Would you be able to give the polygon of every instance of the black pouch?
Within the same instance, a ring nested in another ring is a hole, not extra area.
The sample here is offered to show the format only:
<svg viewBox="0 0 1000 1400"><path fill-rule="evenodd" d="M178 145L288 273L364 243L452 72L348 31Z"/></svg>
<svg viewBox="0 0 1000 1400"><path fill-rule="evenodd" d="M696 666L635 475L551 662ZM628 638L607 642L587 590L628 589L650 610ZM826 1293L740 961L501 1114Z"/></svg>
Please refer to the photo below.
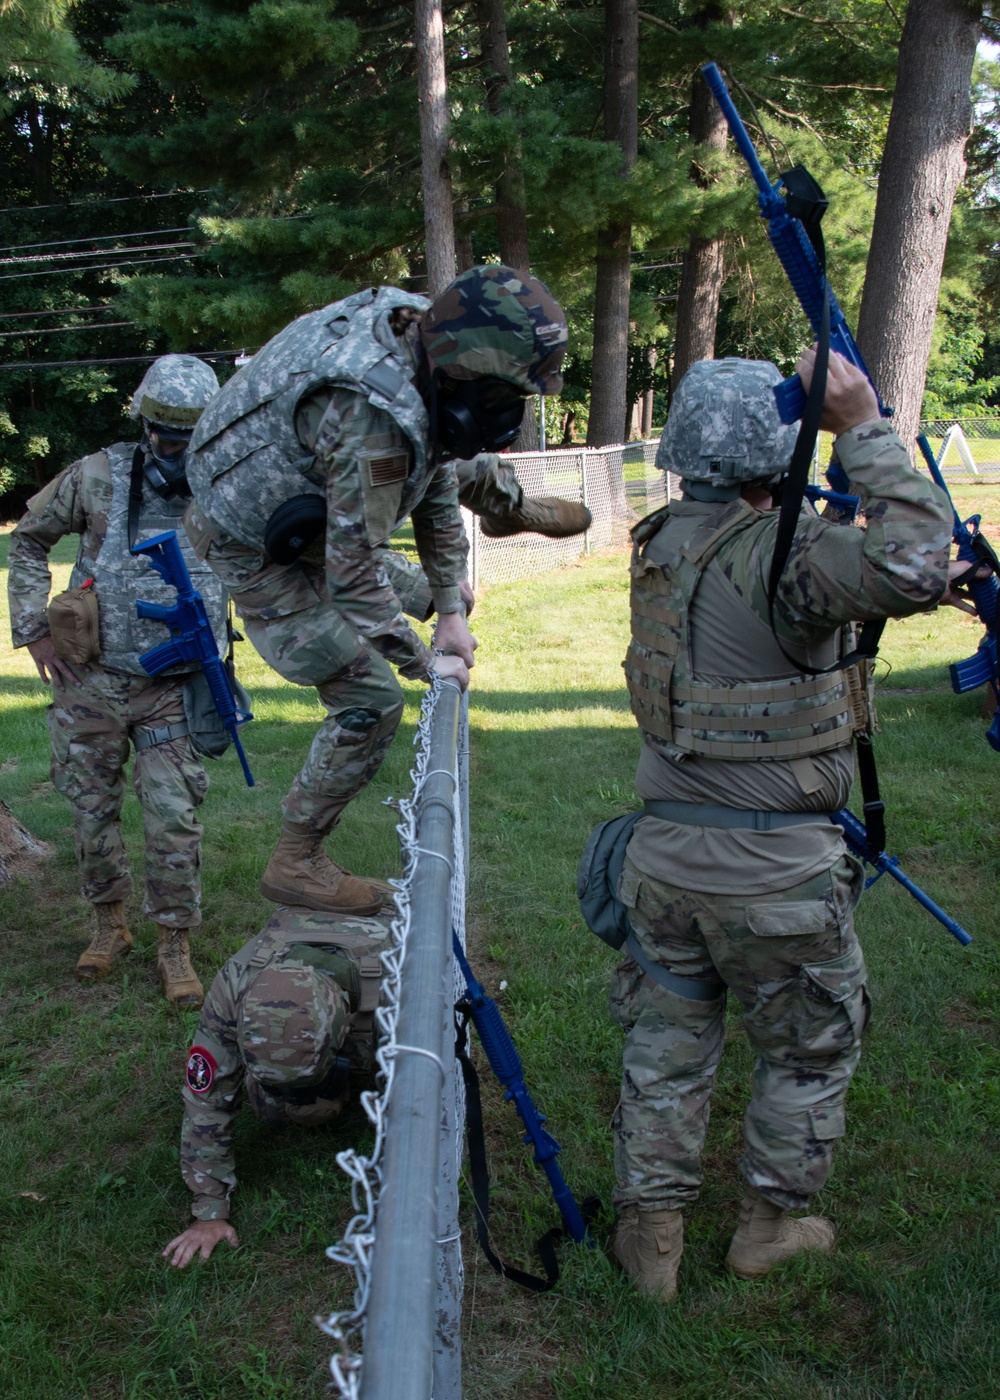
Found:
<svg viewBox="0 0 1000 1400"><path fill-rule="evenodd" d="M593 830L582 855L577 874L577 895L584 919L591 931L615 950L621 949L630 931L627 908L617 897L616 891L623 869L626 851L636 822L645 814L642 809L603 822Z"/></svg>

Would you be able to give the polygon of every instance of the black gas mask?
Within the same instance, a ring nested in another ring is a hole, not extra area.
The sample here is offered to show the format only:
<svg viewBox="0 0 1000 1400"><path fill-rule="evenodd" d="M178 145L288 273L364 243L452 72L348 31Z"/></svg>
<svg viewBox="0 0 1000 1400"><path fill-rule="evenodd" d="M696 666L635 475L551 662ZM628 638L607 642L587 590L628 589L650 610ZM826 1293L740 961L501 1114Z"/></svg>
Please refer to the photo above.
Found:
<svg viewBox="0 0 1000 1400"><path fill-rule="evenodd" d="M146 452L143 469L150 486L162 498L169 499L175 496L190 497L191 493L186 478L186 452L193 430L164 425L144 419L145 430L143 444Z"/></svg>
<svg viewBox="0 0 1000 1400"><path fill-rule="evenodd" d="M434 370L431 382L431 436L449 456L467 460L482 452L497 452L510 445L517 438L523 418L526 398L517 387L497 377L488 376L467 380L458 380Z"/></svg>

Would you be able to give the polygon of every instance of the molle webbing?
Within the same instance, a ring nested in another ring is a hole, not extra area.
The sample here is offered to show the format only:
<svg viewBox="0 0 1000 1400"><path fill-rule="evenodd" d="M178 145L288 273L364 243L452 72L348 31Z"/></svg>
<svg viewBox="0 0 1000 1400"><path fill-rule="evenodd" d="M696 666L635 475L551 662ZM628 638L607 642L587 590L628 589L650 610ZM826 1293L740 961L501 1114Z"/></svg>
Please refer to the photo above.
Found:
<svg viewBox="0 0 1000 1400"><path fill-rule="evenodd" d="M725 541L755 522L756 516L738 502L711 525L696 530L680 552L679 567L670 573L640 556L643 540L636 538L632 563L632 638L624 664L633 713L643 731L681 751L715 759L747 761L806 757L845 746L857 722L859 707L849 693L849 674L842 669L818 675L772 680L701 683L694 679L689 630L691 605L703 571Z"/></svg>

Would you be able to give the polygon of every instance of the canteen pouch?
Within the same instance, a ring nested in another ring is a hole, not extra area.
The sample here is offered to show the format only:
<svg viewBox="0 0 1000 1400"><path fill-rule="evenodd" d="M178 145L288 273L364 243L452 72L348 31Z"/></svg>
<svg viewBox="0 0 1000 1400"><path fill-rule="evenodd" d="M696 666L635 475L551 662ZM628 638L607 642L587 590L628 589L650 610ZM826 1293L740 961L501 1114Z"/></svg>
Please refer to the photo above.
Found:
<svg viewBox="0 0 1000 1400"><path fill-rule="evenodd" d="M192 745L200 756L215 759L222 757L232 744L232 736L224 726L218 712L204 671L200 670L185 677L183 687L184 712ZM252 710L252 699L240 682L233 677L233 692L237 709L249 714Z"/></svg>
<svg viewBox="0 0 1000 1400"><path fill-rule="evenodd" d="M57 594L50 602L47 611L50 633L54 648L59 657L72 665L84 665L100 657L99 612L98 598L92 580L87 580L83 586Z"/></svg>
<svg viewBox="0 0 1000 1400"><path fill-rule="evenodd" d="M592 831L582 856L577 873L577 894L584 920L593 933L617 951L623 946L630 930L627 907L617 898L617 888L623 869L626 851L635 824L645 813L639 810L603 822Z"/></svg>

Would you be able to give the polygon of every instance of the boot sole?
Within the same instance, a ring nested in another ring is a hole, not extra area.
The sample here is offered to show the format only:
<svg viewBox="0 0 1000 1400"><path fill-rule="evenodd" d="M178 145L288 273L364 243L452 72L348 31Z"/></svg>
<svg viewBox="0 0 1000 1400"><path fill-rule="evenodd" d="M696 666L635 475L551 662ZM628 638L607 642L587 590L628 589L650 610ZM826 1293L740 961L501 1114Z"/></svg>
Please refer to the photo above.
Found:
<svg viewBox="0 0 1000 1400"><path fill-rule="evenodd" d="M275 903L309 908L321 912L328 912L348 915L369 916L379 913L383 907L383 899L363 904L338 904L330 902L323 902L295 891L270 884L262 878L260 884L260 891L263 897Z"/></svg>
<svg viewBox="0 0 1000 1400"><path fill-rule="evenodd" d="M117 960L130 952L132 945L128 944L113 956L107 967L99 967L95 965L77 963L75 970L76 980L83 982L92 982L108 976L114 969L114 965Z"/></svg>

